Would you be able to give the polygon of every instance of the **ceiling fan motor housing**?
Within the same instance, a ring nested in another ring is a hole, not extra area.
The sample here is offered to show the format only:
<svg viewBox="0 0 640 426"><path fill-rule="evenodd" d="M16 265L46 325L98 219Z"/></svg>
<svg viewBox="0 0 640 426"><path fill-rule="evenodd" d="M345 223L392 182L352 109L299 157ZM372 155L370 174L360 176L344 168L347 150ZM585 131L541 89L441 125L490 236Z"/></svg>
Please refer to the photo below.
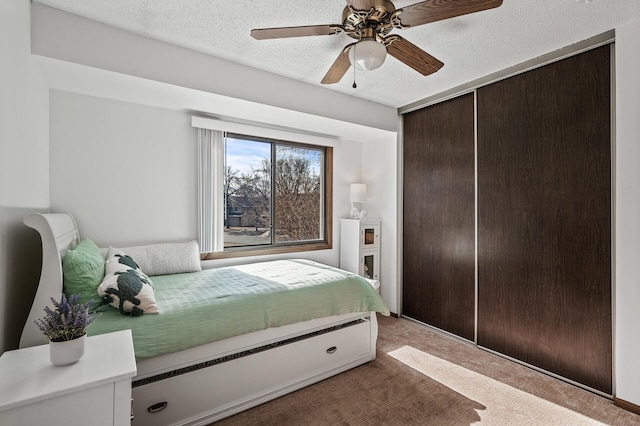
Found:
<svg viewBox="0 0 640 426"><path fill-rule="evenodd" d="M349 5L343 10L342 23L344 33L355 39L360 40L366 38L372 38L377 41L381 42L384 37L391 32L394 27L392 23L392 18L396 10L394 4L387 0L375 0L373 7L367 10L358 10L353 6Z"/></svg>

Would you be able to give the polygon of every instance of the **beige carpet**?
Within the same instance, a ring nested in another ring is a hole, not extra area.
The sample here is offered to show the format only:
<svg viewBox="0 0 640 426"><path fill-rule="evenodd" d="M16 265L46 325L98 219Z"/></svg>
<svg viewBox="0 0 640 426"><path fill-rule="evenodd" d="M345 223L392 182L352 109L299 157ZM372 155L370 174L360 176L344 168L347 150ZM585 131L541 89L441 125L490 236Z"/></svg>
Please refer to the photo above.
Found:
<svg viewBox="0 0 640 426"><path fill-rule="evenodd" d="M614 406L611 401L487 352L437 333L407 320L379 316L380 327L377 360L221 421L219 425L498 425L640 425L640 417Z"/></svg>

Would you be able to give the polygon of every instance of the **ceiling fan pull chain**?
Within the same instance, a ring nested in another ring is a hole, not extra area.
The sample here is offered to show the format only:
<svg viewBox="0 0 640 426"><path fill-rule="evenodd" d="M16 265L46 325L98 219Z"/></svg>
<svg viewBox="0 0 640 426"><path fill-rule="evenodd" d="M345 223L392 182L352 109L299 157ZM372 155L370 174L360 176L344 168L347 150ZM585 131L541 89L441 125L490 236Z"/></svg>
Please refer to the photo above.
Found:
<svg viewBox="0 0 640 426"><path fill-rule="evenodd" d="M356 67L355 60L353 64L354 79L353 83L352 88L355 89L357 88L356 79ZM357 43L353 45L354 55L354 59L355 57L355 53L356 45Z"/></svg>

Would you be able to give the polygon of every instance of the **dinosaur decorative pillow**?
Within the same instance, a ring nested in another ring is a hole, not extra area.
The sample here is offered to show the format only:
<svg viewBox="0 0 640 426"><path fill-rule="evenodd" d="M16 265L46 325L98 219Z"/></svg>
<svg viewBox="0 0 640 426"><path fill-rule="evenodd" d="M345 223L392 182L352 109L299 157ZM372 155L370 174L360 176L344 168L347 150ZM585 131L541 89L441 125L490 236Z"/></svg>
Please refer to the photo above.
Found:
<svg viewBox="0 0 640 426"><path fill-rule="evenodd" d="M137 263L128 255L121 250L111 247L110 246L105 264L105 276L98 289L98 293L103 299L116 308L124 315L138 316L144 314L160 313L155 298L153 284L149 277L141 271Z"/></svg>

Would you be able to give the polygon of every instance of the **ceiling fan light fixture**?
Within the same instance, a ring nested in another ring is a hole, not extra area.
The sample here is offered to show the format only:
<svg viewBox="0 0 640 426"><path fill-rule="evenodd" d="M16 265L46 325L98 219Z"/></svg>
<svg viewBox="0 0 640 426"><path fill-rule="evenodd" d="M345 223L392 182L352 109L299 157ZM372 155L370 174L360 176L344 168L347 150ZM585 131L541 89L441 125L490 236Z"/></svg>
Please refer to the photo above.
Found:
<svg viewBox="0 0 640 426"><path fill-rule="evenodd" d="M364 70L372 70L378 68L383 64L387 54L387 50L384 44L378 42L373 39L368 38L357 42L349 51L349 59L352 65Z"/></svg>

